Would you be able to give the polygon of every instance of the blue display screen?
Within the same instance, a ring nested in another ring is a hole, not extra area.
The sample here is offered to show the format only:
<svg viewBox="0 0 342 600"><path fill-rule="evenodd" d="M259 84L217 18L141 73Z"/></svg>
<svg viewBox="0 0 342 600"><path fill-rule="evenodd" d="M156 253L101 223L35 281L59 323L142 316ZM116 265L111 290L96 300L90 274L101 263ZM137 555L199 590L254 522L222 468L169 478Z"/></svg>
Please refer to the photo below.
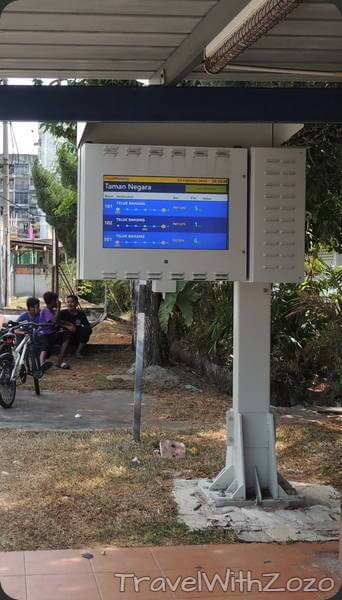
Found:
<svg viewBox="0 0 342 600"><path fill-rule="evenodd" d="M216 178L164 177L132 176L104 176L103 183L103 248L109 248L218 250L227 250L229 246L229 180Z"/></svg>

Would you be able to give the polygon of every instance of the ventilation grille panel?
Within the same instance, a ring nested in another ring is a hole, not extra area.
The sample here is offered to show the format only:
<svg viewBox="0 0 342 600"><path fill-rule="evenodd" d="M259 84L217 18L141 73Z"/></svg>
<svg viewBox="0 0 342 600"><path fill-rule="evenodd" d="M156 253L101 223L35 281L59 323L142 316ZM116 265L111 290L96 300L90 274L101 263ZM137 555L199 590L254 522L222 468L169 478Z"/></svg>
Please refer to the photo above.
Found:
<svg viewBox="0 0 342 600"><path fill-rule="evenodd" d="M193 272L192 275L192 279L196 281L203 281L207 280L207 273L205 272L199 273L201 272Z"/></svg>
<svg viewBox="0 0 342 600"><path fill-rule="evenodd" d="M102 279L117 279L117 272L102 272Z"/></svg>
<svg viewBox="0 0 342 600"><path fill-rule="evenodd" d="M290 148L254 148L251 152L251 221L250 226L250 280L264 282L297 282L303 280L304 270L305 196L305 150Z"/></svg>
<svg viewBox="0 0 342 600"><path fill-rule="evenodd" d="M161 272L152 272L148 271L147 274L147 279L152 280L161 280L163 276L163 273Z"/></svg>
<svg viewBox="0 0 342 600"><path fill-rule="evenodd" d="M215 280L218 281L225 281L229 280L229 273L219 273L215 272L214 275Z"/></svg>
<svg viewBox="0 0 342 600"><path fill-rule="evenodd" d="M133 280L140 279L140 272L131 272L125 271L124 274L124 278L129 280Z"/></svg>

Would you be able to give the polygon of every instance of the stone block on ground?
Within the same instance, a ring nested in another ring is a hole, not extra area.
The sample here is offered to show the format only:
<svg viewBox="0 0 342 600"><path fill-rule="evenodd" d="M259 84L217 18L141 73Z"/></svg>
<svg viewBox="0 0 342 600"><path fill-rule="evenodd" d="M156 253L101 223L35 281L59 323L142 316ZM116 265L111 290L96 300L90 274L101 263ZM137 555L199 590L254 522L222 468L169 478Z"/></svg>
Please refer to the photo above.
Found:
<svg viewBox="0 0 342 600"><path fill-rule="evenodd" d="M160 443L160 453L162 458L184 458L186 450L184 443L172 440L161 440Z"/></svg>

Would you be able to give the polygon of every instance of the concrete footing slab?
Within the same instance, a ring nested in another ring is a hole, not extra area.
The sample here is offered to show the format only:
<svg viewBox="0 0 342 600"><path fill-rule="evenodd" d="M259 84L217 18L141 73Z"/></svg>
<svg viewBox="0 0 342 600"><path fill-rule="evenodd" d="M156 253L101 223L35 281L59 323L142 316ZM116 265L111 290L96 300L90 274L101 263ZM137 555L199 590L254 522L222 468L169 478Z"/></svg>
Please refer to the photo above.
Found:
<svg viewBox="0 0 342 600"><path fill-rule="evenodd" d="M337 491L331 486L293 482L290 483L304 499L304 504L301 508L281 509L277 508L268 510L255 505L218 507L211 503L205 502L199 492L199 480L185 480L177 479L174 483L174 496L178 506L179 518L192 529L203 529L211 527L233 528L239 540L247 542L269 542L322 541L335 540L339 537L341 513L341 498Z"/></svg>

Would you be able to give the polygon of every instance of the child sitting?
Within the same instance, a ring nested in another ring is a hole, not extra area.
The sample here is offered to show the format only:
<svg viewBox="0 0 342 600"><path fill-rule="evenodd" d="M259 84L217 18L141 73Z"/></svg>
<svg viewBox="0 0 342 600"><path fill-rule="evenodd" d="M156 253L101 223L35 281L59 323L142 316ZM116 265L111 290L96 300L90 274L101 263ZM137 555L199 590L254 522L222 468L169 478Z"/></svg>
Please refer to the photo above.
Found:
<svg viewBox="0 0 342 600"><path fill-rule="evenodd" d="M67 327L63 330L57 325L61 304L56 293L52 292L46 292L43 297L46 307L40 313L39 323L41 324L38 337L41 353L40 357L41 365L44 365L48 357L51 355L54 345L60 344L60 351L57 360L56 366L63 369L69 369L70 367L68 363L64 362L64 358L68 345L71 333Z"/></svg>

